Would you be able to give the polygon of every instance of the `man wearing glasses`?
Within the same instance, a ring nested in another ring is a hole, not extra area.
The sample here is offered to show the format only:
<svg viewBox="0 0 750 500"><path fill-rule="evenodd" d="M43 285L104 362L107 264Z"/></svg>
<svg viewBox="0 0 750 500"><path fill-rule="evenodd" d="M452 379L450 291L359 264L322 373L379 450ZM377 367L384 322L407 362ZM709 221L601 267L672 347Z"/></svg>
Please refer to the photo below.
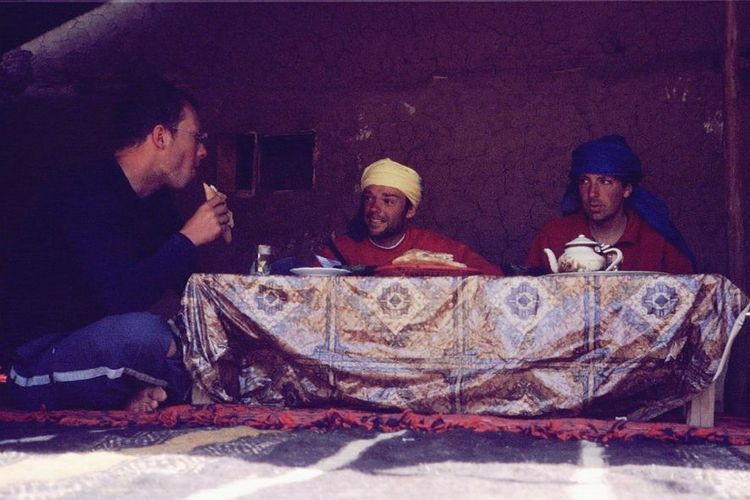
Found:
<svg viewBox="0 0 750 500"><path fill-rule="evenodd" d="M124 409L149 412L163 402L184 402L191 384L182 365L179 349L165 320L146 311L169 289L181 291L197 260L197 247L217 240L230 217L223 196L206 200L184 224L170 200L168 191L182 189L194 178L200 161L207 155L195 101L185 93L164 81L154 79L133 85L125 91L115 113L116 148L112 157L92 167L74 169L52 183L40 198L21 227L0 285L0 353L2 366L8 369L8 396L12 405L26 409Z"/></svg>

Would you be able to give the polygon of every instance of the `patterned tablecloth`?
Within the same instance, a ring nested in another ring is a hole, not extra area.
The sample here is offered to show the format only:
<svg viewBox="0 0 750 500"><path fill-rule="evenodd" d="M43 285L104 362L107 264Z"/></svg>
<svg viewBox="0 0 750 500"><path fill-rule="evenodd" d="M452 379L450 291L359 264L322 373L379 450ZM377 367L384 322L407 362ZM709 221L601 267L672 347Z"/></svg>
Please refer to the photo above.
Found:
<svg viewBox="0 0 750 500"><path fill-rule="evenodd" d="M217 401L296 406L344 406L382 410L412 409L419 412L470 413L509 416L626 416L632 419L648 419L682 405L712 383L728 358L730 347L750 307L748 298L726 278L716 275L672 275L648 273L586 273L533 277L302 277L193 274L184 293L181 318L185 362L197 385Z"/></svg>

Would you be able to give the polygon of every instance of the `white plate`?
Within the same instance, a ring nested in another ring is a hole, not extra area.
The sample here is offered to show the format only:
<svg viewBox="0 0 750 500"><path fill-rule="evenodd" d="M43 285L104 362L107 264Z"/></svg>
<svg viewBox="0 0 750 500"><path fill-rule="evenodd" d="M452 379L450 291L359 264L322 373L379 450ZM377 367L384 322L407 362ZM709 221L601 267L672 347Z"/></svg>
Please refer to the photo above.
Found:
<svg viewBox="0 0 750 500"><path fill-rule="evenodd" d="M334 276L347 275L351 273L348 270L339 268L308 267L301 267L299 268L293 268L289 270L293 273L298 276Z"/></svg>

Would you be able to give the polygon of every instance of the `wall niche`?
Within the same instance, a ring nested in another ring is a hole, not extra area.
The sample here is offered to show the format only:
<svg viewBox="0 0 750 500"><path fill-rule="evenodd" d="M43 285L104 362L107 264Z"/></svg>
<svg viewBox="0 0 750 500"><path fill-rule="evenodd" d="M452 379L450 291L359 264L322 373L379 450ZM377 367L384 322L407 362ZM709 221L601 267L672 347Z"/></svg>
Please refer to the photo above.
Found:
<svg viewBox="0 0 750 500"><path fill-rule="evenodd" d="M217 186L224 192L246 197L277 192L296 191L308 191L313 189L315 183L314 154L316 135L314 131L307 131L277 135L262 135L252 131L244 133L220 136L217 141Z"/></svg>

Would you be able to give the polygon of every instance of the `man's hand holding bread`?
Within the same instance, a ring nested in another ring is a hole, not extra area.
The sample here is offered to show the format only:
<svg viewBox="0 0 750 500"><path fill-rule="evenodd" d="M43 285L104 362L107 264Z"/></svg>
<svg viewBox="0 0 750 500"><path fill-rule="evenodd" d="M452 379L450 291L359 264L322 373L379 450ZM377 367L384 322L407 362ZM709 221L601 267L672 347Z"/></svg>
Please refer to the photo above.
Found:
<svg viewBox="0 0 750 500"><path fill-rule="evenodd" d="M203 183L204 191L207 201L201 205L191 218L186 222L180 232L190 239L194 245L199 246L212 242L222 235L228 244L232 240L231 229L234 225L233 217L226 204L226 196L211 185Z"/></svg>

